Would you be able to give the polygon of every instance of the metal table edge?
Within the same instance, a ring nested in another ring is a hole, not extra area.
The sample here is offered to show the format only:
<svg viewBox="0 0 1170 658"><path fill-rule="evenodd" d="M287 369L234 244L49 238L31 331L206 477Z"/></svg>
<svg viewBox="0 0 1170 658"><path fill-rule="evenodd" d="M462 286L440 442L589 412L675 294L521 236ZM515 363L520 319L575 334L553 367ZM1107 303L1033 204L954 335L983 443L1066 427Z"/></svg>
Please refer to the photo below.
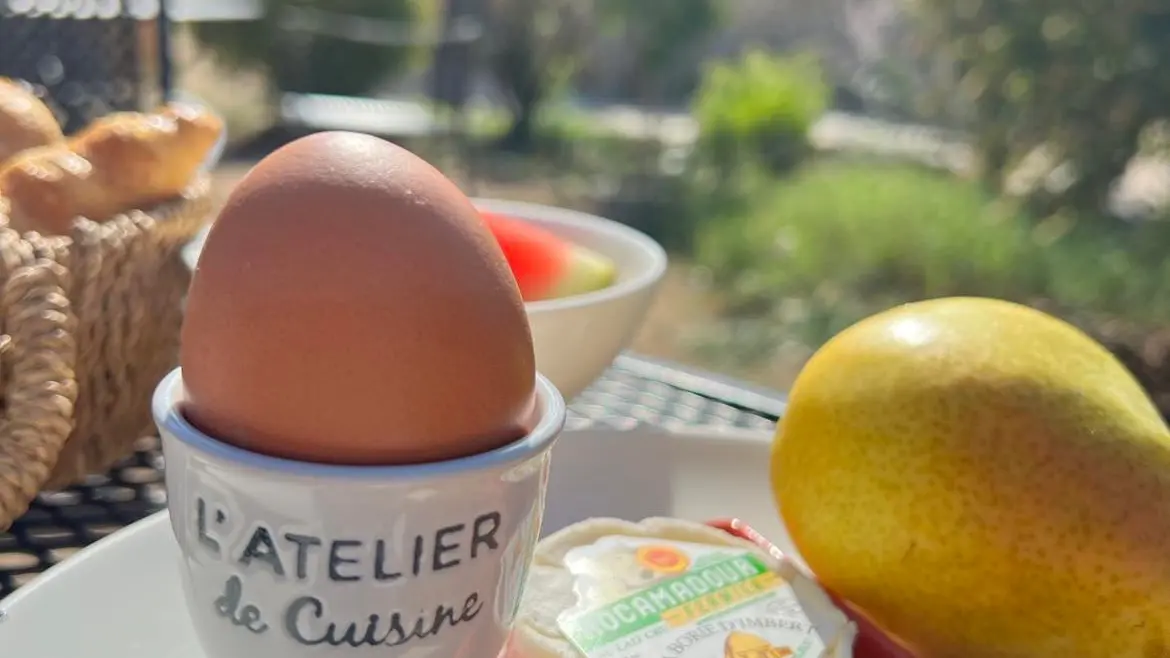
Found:
<svg viewBox="0 0 1170 658"><path fill-rule="evenodd" d="M752 384L716 373L625 351L614 360L614 366L646 379L658 381L678 389L690 392L746 411L776 418L783 416L787 403L787 396L780 391Z"/></svg>

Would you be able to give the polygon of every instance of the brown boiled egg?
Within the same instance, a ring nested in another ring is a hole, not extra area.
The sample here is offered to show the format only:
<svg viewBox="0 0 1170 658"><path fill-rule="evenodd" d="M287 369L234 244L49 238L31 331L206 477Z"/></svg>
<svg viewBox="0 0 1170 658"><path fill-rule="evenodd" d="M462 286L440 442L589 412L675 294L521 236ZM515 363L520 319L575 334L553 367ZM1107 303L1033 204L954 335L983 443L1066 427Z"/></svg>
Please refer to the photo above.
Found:
<svg viewBox="0 0 1170 658"><path fill-rule="evenodd" d="M494 449L526 434L533 413L535 377L533 345L521 297L501 251L465 195L436 169L405 149L369 135L329 131L296 140L266 157L238 184L209 233L195 269L182 333L181 364L188 401L183 412L194 425L217 439L255 452L304 461L347 464L402 464L443 460Z"/></svg>

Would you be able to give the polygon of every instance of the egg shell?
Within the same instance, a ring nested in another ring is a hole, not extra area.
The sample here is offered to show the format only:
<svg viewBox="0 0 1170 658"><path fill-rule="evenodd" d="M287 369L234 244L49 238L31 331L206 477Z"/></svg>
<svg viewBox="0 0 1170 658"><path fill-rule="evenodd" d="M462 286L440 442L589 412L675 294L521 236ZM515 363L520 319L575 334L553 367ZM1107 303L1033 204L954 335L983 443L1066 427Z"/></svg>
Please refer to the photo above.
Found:
<svg viewBox="0 0 1170 658"><path fill-rule="evenodd" d="M501 251L465 195L435 168L401 147L368 135L330 131L302 138L268 155L237 185L206 239L188 296L180 357L188 400L183 412L194 425L216 438L259 453L312 462L354 464L407 464L451 459L499 447L524 435L533 421L535 368L532 340L521 297Z"/></svg>

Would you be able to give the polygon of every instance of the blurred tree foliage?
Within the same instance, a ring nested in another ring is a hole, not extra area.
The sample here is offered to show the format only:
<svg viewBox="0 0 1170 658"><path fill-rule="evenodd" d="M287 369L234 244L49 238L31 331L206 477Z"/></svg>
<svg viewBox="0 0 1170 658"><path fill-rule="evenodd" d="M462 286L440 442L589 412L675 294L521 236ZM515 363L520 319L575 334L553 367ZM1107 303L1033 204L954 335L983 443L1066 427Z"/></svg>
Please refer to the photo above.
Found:
<svg viewBox="0 0 1170 658"><path fill-rule="evenodd" d="M413 54L413 48L357 41L342 37L363 19L390 21L408 27L419 19L422 3L418 0L263 0L264 14L260 20L243 22L210 22L194 24L193 32L197 40L228 66L258 67L266 71L276 89L286 91L348 95L362 94L408 64ZM288 29L286 22L299 8L310 23L319 18L321 23L306 31Z"/></svg>
<svg viewBox="0 0 1170 658"><path fill-rule="evenodd" d="M602 29L620 30L634 44L635 75L639 88L646 91L643 100L657 91L655 81L684 54L702 47L703 42L720 24L722 0L489 0L488 64L495 80L501 87L512 115L511 125L501 142L505 148L524 151L532 148L537 116L540 106L571 81L583 63L586 49L592 38ZM694 86L693 77L682 86Z"/></svg>
<svg viewBox="0 0 1170 658"><path fill-rule="evenodd" d="M893 19L874 27L877 45L859 61L852 83L865 100L865 108L871 114L896 121L929 125L954 129L969 125L970 114L965 103L954 93L956 84L954 68L948 58L937 53L924 52L923 43L914 20L904 14L898 14Z"/></svg>
<svg viewBox="0 0 1170 658"><path fill-rule="evenodd" d="M500 87L511 116L511 123L500 145L507 150L528 151L533 147L539 109L557 89L569 80L579 65L588 23L588 4L579 0L488 0L488 21L487 66Z"/></svg>
<svg viewBox="0 0 1170 658"><path fill-rule="evenodd" d="M726 1L719 0L597 0L598 15L604 27L617 31L633 45L632 62L632 82L639 100L654 101L667 97L689 96L698 82L698 67L693 66L695 60L690 55L701 52L708 39L721 24L726 15ZM681 81L673 73L680 62L683 75Z"/></svg>
<svg viewBox="0 0 1170 658"><path fill-rule="evenodd" d="M1041 216L1064 209L1095 213L1105 210L1111 186L1140 148L1143 132L1159 119L1170 116L1170 3L1160 0L912 0L922 54L951 58L956 68L958 93L970 103L976 142L984 160L984 176L998 190L1004 189L1006 174L1027 157L1043 152L1044 168L1053 173L1066 164L1072 175L1062 184L1036 185L1027 196Z"/></svg>

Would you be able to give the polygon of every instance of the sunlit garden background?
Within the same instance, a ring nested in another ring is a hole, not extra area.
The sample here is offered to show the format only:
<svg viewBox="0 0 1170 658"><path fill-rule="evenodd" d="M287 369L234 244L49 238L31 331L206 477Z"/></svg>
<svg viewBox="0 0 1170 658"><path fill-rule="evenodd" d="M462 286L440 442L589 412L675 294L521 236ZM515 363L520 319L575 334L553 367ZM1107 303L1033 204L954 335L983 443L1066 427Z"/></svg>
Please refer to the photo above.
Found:
<svg viewBox="0 0 1170 658"><path fill-rule="evenodd" d="M670 249L674 267L634 349L785 389L807 355L833 333L870 312L901 302L947 295L985 295L1031 303L1069 318L1106 342L1170 409L1170 282L1166 119L1170 118L1170 6L1136 0L489 0L266 0L248 20L183 22L175 39L180 88L219 109L228 119L233 140L220 175L224 188L266 151L307 130L341 127L386 134L431 158L475 194L552 203L596 212L646 230Z"/></svg>

